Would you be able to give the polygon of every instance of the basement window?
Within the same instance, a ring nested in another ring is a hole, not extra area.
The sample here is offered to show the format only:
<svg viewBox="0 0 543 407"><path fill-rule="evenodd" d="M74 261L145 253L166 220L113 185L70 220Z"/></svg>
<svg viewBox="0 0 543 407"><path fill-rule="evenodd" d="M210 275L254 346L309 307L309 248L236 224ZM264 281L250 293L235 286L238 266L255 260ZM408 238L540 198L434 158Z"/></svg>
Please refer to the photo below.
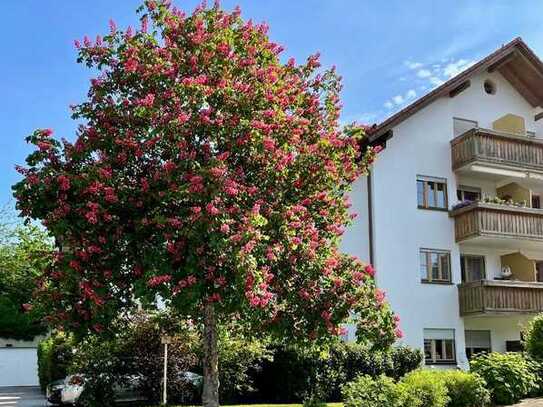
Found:
<svg viewBox="0 0 543 407"><path fill-rule="evenodd" d="M465 334L466 355L469 361L475 356L482 353L491 353L491 332L484 330L466 330Z"/></svg>
<svg viewBox="0 0 543 407"><path fill-rule="evenodd" d="M424 329L424 345L425 361L426 365L439 364L456 364L455 338L454 340L455 333L453 329Z"/></svg>
<svg viewBox="0 0 543 407"><path fill-rule="evenodd" d="M488 79L486 81L485 79L483 86L486 93L490 95L495 95L496 93L496 86L494 82Z"/></svg>

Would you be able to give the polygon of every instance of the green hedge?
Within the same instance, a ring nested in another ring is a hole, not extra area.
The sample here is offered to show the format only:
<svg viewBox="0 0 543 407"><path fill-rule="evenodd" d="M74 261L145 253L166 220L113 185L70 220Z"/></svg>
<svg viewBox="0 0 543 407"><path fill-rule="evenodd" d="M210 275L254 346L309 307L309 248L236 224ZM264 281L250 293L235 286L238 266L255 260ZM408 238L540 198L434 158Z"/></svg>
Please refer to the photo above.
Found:
<svg viewBox="0 0 543 407"><path fill-rule="evenodd" d="M543 314L540 314L533 319L528 325L524 333L524 346L527 353L534 359L543 361Z"/></svg>
<svg viewBox="0 0 543 407"><path fill-rule="evenodd" d="M62 379L66 377L73 360L74 354L74 344L73 340L70 336L63 333L52 333L51 336L43 340L39 343L37 352L38 358L38 373L40 386L44 391L48 383L57 380Z"/></svg>
<svg viewBox="0 0 543 407"><path fill-rule="evenodd" d="M350 343L338 342L325 351L316 350L286 346L275 346L272 350L272 358L263 362L254 373L254 381L257 392L244 400L248 402L263 402L286 403L300 402L309 397L317 395L321 400L333 402L342 400L342 386L361 375L376 377L383 375L398 379L421 366L423 357L421 352L407 347L396 347L387 352L378 352L370 350L364 346Z"/></svg>
<svg viewBox="0 0 543 407"><path fill-rule="evenodd" d="M396 384L392 378L382 375L375 378L368 375L361 375L353 381L347 384L343 387L344 407L381 407L385 406L390 407L401 407L401 388Z"/></svg>
<svg viewBox="0 0 543 407"><path fill-rule="evenodd" d="M375 378L368 375L362 375L343 387L343 392L345 407L378 407L382 406L393 407L483 407L488 405L490 401L490 394L483 379L475 374L461 371L445 371L421 369L408 374L398 382L394 382L391 378L380 376Z"/></svg>
<svg viewBox="0 0 543 407"><path fill-rule="evenodd" d="M540 367L536 364L520 353L505 353L505 354L493 352L493 353L480 355L473 359L470 363L471 370L481 376L486 382L492 394L492 399L495 403L507 405L516 403L521 399L531 394L537 390L539 380L537 376L537 372Z"/></svg>

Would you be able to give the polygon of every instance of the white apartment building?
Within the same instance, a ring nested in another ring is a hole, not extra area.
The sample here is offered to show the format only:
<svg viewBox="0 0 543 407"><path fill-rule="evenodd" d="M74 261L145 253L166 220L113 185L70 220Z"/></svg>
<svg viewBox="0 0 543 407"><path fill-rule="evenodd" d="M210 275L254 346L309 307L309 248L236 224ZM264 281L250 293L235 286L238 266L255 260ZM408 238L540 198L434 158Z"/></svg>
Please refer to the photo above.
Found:
<svg viewBox="0 0 543 407"><path fill-rule="evenodd" d="M467 367L469 356L477 352L515 350L519 349L522 329L531 316L543 310L543 122L543 64L521 39L517 38L373 128L369 144L384 146L369 176L355 182L352 198L354 210L361 215L344 237L343 249L373 263L377 271L377 285L386 291L391 306L400 317L404 336L402 343L425 350L426 364ZM495 198L511 202L505 204Z"/></svg>

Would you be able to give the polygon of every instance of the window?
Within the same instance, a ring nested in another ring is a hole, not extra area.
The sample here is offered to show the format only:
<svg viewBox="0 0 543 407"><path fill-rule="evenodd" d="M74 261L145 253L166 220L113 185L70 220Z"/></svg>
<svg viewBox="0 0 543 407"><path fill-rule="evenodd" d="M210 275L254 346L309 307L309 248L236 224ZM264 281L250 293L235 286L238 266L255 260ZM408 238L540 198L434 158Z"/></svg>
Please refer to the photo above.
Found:
<svg viewBox="0 0 543 407"><path fill-rule="evenodd" d="M435 250L431 249L420 249L420 267L421 281L425 283L451 283L450 262L450 253L446 251Z"/></svg>
<svg viewBox="0 0 543 407"><path fill-rule="evenodd" d="M425 364L456 364L455 338L455 333L453 329L424 329L424 344Z"/></svg>
<svg viewBox="0 0 543 407"><path fill-rule="evenodd" d="M485 267L485 260L484 256L476 255L461 255L461 268L462 282L468 282L484 280L486 278Z"/></svg>
<svg viewBox="0 0 543 407"><path fill-rule="evenodd" d="M418 207L424 209L432 209L447 210L448 206L447 190L446 179L427 177L419 176L417 179L417 193Z"/></svg>
<svg viewBox="0 0 543 407"><path fill-rule="evenodd" d="M476 201L481 199L481 188L460 185L457 190L457 197L458 201L462 202L467 201Z"/></svg>
<svg viewBox="0 0 543 407"><path fill-rule="evenodd" d="M488 79L486 80L485 80L483 85L484 89L485 92L490 95L495 95L496 93L496 86L494 82Z"/></svg>
<svg viewBox="0 0 543 407"><path fill-rule="evenodd" d="M523 345L521 340L509 340L511 341L506 341L506 352L521 352L525 349L523 349Z"/></svg>
<svg viewBox="0 0 543 407"><path fill-rule="evenodd" d="M456 137L467 132L468 131L473 128L477 128L478 126L478 122L476 121L458 118L453 118L453 129L454 137Z"/></svg>
<svg viewBox="0 0 543 407"><path fill-rule="evenodd" d="M491 353L491 335L490 331L478 330L466 330L465 333L466 351L466 355L470 361L473 356L482 353Z"/></svg>
<svg viewBox="0 0 543 407"><path fill-rule="evenodd" d="M541 200L540 195L536 194L532 194L531 203L532 208L541 209Z"/></svg>

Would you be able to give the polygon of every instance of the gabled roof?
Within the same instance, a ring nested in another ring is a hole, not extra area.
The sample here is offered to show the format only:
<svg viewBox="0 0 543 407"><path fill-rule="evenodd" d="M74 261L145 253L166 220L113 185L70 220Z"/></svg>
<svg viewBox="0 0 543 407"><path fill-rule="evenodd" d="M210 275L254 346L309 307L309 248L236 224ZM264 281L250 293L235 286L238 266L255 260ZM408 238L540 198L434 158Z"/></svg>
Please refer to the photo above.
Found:
<svg viewBox="0 0 543 407"><path fill-rule="evenodd" d="M453 97L471 85L469 80L472 76L484 71L491 72L497 71L534 107L543 106L543 63L522 39L518 37L465 70L385 120L371 129L370 138L370 143L375 143L384 137L389 137L389 131L402 122L440 97Z"/></svg>

